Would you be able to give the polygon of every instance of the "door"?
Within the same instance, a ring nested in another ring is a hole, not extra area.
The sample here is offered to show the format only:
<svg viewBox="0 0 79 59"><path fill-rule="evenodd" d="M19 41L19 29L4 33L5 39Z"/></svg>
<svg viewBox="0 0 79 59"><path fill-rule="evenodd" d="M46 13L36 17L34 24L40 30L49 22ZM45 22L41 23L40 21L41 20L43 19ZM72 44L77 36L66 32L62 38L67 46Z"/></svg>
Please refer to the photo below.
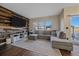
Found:
<svg viewBox="0 0 79 59"><path fill-rule="evenodd" d="M79 16L71 16L71 21L70 19L71 25L71 30L72 34L70 35L72 35L73 43L75 44L79 44Z"/></svg>

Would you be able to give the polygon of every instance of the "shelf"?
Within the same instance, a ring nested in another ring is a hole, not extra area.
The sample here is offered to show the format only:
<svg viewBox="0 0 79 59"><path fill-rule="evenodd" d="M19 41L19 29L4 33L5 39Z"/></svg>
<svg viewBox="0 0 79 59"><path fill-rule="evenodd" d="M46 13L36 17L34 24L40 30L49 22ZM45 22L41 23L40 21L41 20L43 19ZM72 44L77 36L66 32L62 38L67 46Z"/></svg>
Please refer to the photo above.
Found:
<svg viewBox="0 0 79 59"><path fill-rule="evenodd" d="M29 32L29 21L31 19L24 17L25 16L20 15L6 8L1 6L0 7L1 10L0 10L0 27L1 29L6 29L6 30L9 30L10 29L10 30L15 30L15 29L18 30L18 29L21 29L23 25L24 26L23 24L27 24L25 25L27 32ZM21 22L20 25L21 25L21 23L23 23L22 26L17 25L18 24L18 20L19 20L19 22ZM23 22L21 22L23 20ZM25 22L26 21L26 22ZM17 27L17 28L16 27ZM20 27L20 28L19 28Z"/></svg>
<svg viewBox="0 0 79 59"><path fill-rule="evenodd" d="M6 42L2 42L4 43L0 43L0 46L6 44Z"/></svg>
<svg viewBox="0 0 79 59"><path fill-rule="evenodd" d="M10 24L10 22L0 22L0 23L4 24L2 23Z"/></svg>

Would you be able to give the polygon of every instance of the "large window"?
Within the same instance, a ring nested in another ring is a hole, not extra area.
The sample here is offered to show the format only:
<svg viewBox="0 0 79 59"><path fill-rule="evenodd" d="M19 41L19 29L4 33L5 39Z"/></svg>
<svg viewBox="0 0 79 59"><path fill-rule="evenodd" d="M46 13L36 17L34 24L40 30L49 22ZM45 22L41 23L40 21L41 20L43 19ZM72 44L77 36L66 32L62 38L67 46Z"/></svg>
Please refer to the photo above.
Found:
<svg viewBox="0 0 79 59"><path fill-rule="evenodd" d="M50 30L52 27L52 21L48 20L49 21L43 21L35 22L34 25L35 30Z"/></svg>
<svg viewBox="0 0 79 59"><path fill-rule="evenodd" d="M71 23L71 24L73 28L72 27L73 30L72 34L75 41L76 42L77 41L78 43L79 37L79 16L72 16Z"/></svg>
<svg viewBox="0 0 79 59"><path fill-rule="evenodd" d="M72 16L71 23L71 25L75 27L79 27L79 16Z"/></svg>

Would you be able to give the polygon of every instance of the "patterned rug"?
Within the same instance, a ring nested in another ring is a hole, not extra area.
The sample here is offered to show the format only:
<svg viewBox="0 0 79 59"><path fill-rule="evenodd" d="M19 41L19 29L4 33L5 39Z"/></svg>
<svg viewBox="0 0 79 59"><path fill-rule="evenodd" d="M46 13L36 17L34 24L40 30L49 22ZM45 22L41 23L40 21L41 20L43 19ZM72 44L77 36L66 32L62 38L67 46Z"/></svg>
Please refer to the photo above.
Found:
<svg viewBox="0 0 79 59"><path fill-rule="evenodd" d="M12 44L12 45L20 47L26 49L36 52L41 54L41 56L61 56L61 54L59 50L59 49L52 48L51 43L50 41L41 39L36 39L38 40L31 40L23 41L19 41L15 43Z"/></svg>

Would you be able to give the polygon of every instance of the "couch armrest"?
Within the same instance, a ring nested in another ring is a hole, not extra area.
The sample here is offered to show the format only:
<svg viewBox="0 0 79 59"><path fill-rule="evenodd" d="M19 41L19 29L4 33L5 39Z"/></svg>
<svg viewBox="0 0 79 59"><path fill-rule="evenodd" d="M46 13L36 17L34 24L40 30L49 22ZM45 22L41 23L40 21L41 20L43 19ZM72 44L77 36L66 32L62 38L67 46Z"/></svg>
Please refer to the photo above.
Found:
<svg viewBox="0 0 79 59"><path fill-rule="evenodd" d="M73 43L73 41L72 40L62 39L55 37L51 36L50 39L51 43L53 41L65 42Z"/></svg>
<svg viewBox="0 0 79 59"><path fill-rule="evenodd" d="M62 49L70 51L74 50L73 49L73 42L71 40L61 39L60 39L56 37L51 36L50 41L51 39L52 46L53 48Z"/></svg>

